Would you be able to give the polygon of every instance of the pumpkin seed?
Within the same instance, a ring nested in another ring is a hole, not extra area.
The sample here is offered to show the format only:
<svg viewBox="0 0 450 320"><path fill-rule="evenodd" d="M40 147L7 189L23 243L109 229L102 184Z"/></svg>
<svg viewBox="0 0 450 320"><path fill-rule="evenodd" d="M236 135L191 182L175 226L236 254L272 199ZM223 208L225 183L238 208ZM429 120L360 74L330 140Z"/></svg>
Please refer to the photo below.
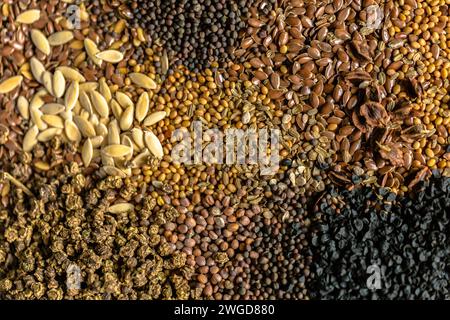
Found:
<svg viewBox="0 0 450 320"><path fill-rule="evenodd" d="M79 97L79 83L74 81L72 81L65 94L64 101L67 110L72 110L74 107Z"/></svg>
<svg viewBox="0 0 450 320"><path fill-rule="evenodd" d="M19 95L16 106L20 114L23 119L28 120L29 118L29 104L28 100L24 97Z"/></svg>
<svg viewBox="0 0 450 320"><path fill-rule="evenodd" d="M130 106L134 106L134 104L129 96L122 92L118 91L116 93L116 99L121 106L122 108L126 108Z"/></svg>
<svg viewBox="0 0 450 320"><path fill-rule="evenodd" d="M38 133L39 135L39 130L37 126L35 125L33 125L26 133L24 136L23 141L22 149L26 152L30 152L37 143L38 142L37 137Z"/></svg>
<svg viewBox="0 0 450 320"><path fill-rule="evenodd" d="M61 104L57 103L50 103L43 105L40 109L44 114L51 115L56 115L64 111L65 110L65 106Z"/></svg>
<svg viewBox="0 0 450 320"><path fill-rule="evenodd" d="M96 91L92 91L90 96L94 107L98 114L99 114L101 118L108 118L109 114L109 108L108 104L106 100L100 93Z"/></svg>
<svg viewBox="0 0 450 320"><path fill-rule="evenodd" d="M97 66L101 66L102 64L102 60L96 57L96 54L100 52L95 42L88 38L84 39L84 46L87 53L89 57Z"/></svg>
<svg viewBox="0 0 450 320"><path fill-rule="evenodd" d="M117 120L115 119L109 123L108 128L108 144L120 144L120 132Z"/></svg>
<svg viewBox="0 0 450 320"><path fill-rule="evenodd" d="M144 134L144 140L147 147L154 156L158 158L162 158L164 155L163 148L158 138L150 131L145 131Z"/></svg>
<svg viewBox="0 0 450 320"><path fill-rule="evenodd" d="M94 137L96 134L95 130L92 124L88 122L85 118L81 117L82 116L75 115L73 120L74 120L75 123L83 136L88 137L86 138Z"/></svg>
<svg viewBox="0 0 450 320"><path fill-rule="evenodd" d="M95 55L96 57L97 58L105 61L111 63L117 63L123 60L123 55L120 51L114 50L104 50L106 51L99 52Z"/></svg>
<svg viewBox="0 0 450 320"><path fill-rule="evenodd" d="M72 68L65 66L61 66L57 68L56 69L56 70L61 72L64 75L65 79L81 83L85 82L86 80L82 74L76 70ZM36 77L35 75L36 80L38 80Z"/></svg>
<svg viewBox="0 0 450 320"><path fill-rule="evenodd" d="M73 142L77 142L81 141L81 134L78 128L74 122L68 119L66 119L64 125L65 133L68 139Z"/></svg>
<svg viewBox="0 0 450 320"><path fill-rule="evenodd" d="M24 24L31 24L39 20L40 16L40 10L36 9L32 9L23 12L17 16L16 21L16 22Z"/></svg>
<svg viewBox="0 0 450 320"><path fill-rule="evenodd" d="M93 155L93 146L90 138L87 138L82 147L81 153L83 164L84 162L85 167L89 167L90 162L91 163Z"/></svg>
<svg viewBox="0 0 450 320"><path fill-rule="evenodd" d="M138 122L140 123L146 116L148 112L149 108L149 96L147 92L143 92L140 96L137 102L136 107L135 117Z"/></svg>
<svg viewBox="0 0 450 320"><path fill-rule="evenodd" d="M40 83L42 83L42 77L46 70L44 66L36 57L32 57L30 60L30 66L32 74L35 80L39 82Z"/></svg>
<svg viewBox="0 0 450 320"><path fill-rule="evenodd" d="M143 149L145 144L144 139L144 135L143 131L139 128L134 128L131 130L131 134L134 142L138 147L139 149Z"/></svg>
<svg viewBox="0 0 450 320"><path fill-rule="evenodd" d="M37 135L37 140L41 142L45 142L49 141L54 137L57 135L61 134L62 130L59 128L49 128L39 133L38 137Z"/></svg>
<svg viewBox="0 0 450 320"><path fill-rule="evenodd" d="M79 96L79 100L80 104L89 114L93 114L94 113L91 102L88 95L85 91L80 91Z"/></svg>
<svg viewBox="0 0 450 320"><path fill-rule="evenodd" d="M42 120L52 127L64 129L64 122L62 118L56 115L45 114L41 116Z"/></svg>
<svg viewBox="0 0 450 320"><path fill-rule="evenodd" d="M59 70L56 70L53 76L53 92L55 97L60 98L64 95L66 83L63 73Z"/></svg>
<svg viewBox="0 0 450 320"><path fill-rule="evenodd" d="M30 33L31 39L36 48L46 55L49 55L51 51L50 45L46 37L41 31L36 29L32 29Z"/></svg>
<svg viewBox="0 0 450 320"><path fill-rule="evenodd" d="M110 89L106 82L105 78L101 78L99 81L99 91L109 104L110 100L111 102L112 97Z"/></svg>
<svg viewBox="0 0 450 320"><path fill-rule="evenodd" d="M20 86L23 80L23 76L14 76L7 79L0 83L0 94L5 94L10 92L19 86Z"/></svg>
<svg viewBox="0 0 450 320"><path fill-rule="evenodd" d="M53 92L52 75L49 71L45 71L43 75L42 76L42 82L47 91L52 95L53 95Z"/></svg>
<svg viewBox="0 0 450 320"><path fill-rule="evenodd" d="M62 31L54 33L53 34L49 36L48 41L51 46L57 46L62 45L71 41L74 37L73 32L69 31Z"/></svg>
<svg viewBox="0 0 450 320"><path fill-rule="evenodd" d="M155 82L149 77L141 73L130 73L129 76L132 82L137 85L145 89L152 90L157 88L157 86Z"/></svg>
<svg viewBox="0 0 450 320"><path fill-rule="evenodd" d="M107 212L115 214L123 213L131 211L134 209L134 205L129 203L120 203L110 206L107 210Z"/></svg>
<svg viewBox="0 0 450 320"><path fill-rule="evenodd" d="M124 131L129 130L133 124L134 108L133 106L130 106L126 108L122 115L120 119L120 128Z"/></svg>
<svg viewBox="0 0 450 320"><path fill-rule="evenodd" d="M132 149L128 146L123 145L119 144L112 144L114 145L109 145L103 148L102 151L106 155L114 158L123 157L127 155L132 152Z"/></svg>
<svg viewBox="0 0 450 320"><path fill-rule="evenodd" d="M113 114L116 119L120 119L123 112L123 111L119 103L114 99L112 99L110 104L111 108Z"/></svg>
<svg viewBox="0 0 450 320"><path fill-rule="evenodd" d="M150 126L162 120L166 117L166 112L164 111L159 111L151 114L144 120L143 125L146 126Z"/></svg>

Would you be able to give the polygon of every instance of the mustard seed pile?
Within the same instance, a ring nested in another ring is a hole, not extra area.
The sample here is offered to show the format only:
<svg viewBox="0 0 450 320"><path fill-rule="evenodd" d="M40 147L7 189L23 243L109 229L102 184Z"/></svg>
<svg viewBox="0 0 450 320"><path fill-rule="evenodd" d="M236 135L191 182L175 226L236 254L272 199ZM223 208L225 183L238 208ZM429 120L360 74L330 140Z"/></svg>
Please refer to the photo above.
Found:
<svg viewBox="0 0 450 320"><path fill-rule="evenodd" d="M449 0L226 0L158 0L152 1L128 0L0 0L0 299L221 299L448 299L450 285L448 223L450 161ZM369 270L379 270L383 289L368 286Z"/></svg>

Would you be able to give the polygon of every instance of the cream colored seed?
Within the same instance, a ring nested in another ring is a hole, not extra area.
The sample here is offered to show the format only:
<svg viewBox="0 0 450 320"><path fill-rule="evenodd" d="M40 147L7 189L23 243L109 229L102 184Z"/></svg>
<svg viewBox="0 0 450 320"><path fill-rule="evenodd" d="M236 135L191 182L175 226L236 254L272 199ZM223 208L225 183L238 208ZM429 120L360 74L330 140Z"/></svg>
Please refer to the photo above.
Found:
<svg viewBox="0 0 450 320"><path fill-rule="evenodd" d="M68 88L65 94L64 100L67 110L72 110L74 107L79 97L79 83L73 81Z"/></svg>
<svg viewBox="0 0 450 320"><path fill-rule="evenodd" d="M123 60L123 55L120 51L114 50L104 50L106 51L99 52L95 55L96 57L97 58L110 63L117 63Z"/></svg>
<svg viewBox="0 0 450 320"><path fill-rule="evenodd" d="M39 134L39 130L37 126L35 125L33 125L27 132L24 136L23 140L23 144L22 149L26 152L30 152L37 143L37 135Z"/></svg>
<svg viewBox="0 0 450 320"><path fill-rule="evenodd" d="M82 117L77 115L74 116L74 121L80 131L82 135L88 138L93 137L96 135L95 129L94 128L92 124Z"/></svg>
<svg viewBox="0 0 450 320"><path fill-rule="evenodd" d="M41 31L36 29L32 29L30 33L32 42L36 47L38 49L43 53L46 55L49 55L51 51L50 45L46 37Z"/></svg>
<svg viewBox="0 0 450 320"><path fill-rule="evenodd" d="M147 92L143 92L140 96L137 102L136 107L135 117L138 122L140 123L147 116L149 108L149 96Z"/></svg>
<svg viewBox="0 0 450 320"><path fill-rule="evenodd" d="M101 123L98 123L95 127L95 128L97 135L104 136L105 138L108 134L108 130L105 124Z"/></svg>
<svg viewBox="0 0 450 320"><path fill-rule="evenodd" d="M53 92L55 97L60 98L64 95L66 83L64 76L62 72L58 70L56 70L53 76Z"/></svg>
<svg viewBox="0 0 450 320"><path fill-rule="evenodd" d="M99 81L99 91L106 100L109 104L113 96L112 95L110 89L106 82L105 78L101 78Z"/></svg>
<svg viewBox="0 0 450 320"><path fill-rule="evenodd" d="M45 114L42 116L42 120L52 127L64 129L64 122L62 118L56 115L51 115Z"/></svg>
<svg viewBox="0 0 450 320"><path fill-rule="evenodd" d="M86 80L84 76L76 70L72 68L64 66L60 66L62 67L58 67L56 70L61 72L64 75L65 79L81 83L85 82Z"/></svg>
<svg viewBox="0 0 450 320"><path fill-rule="evenodd" d="M73 32L69 31L62 31L54 33L53 34L49 36L48 41L51 46L57 46L65 44L71 41L74 37Z"/></svg>
<svg viewBox="0 0 450 320"><path fill-rule="evenodd" d="M82 107L83 108L92 115L94 112L91 102L88 95L85 91L80 91L79 96L79 102Z"/></svg>
<svg viewBox="0 0 450 320"><path fill-rule="evenodd" d="M101 66L102 64L102 60L96 57L96 54L100 52L95 42L88 38L84 39L84 46L87 53L89 57L97 66Z"/></svg>
<svg viewBox="0 0 450 320"><path fill-rule="evenodd" d="M7 79L0 83L0 94L6 94L10 92L19 86L20 86L23 80L23 77L21 76L14 76Z"/></svg>
<svg viewBox="0 0 450 320"><path fill-rule="evenodd" d="M78 128L72 120L66 119L64 125L65 133L68 139L73 142L77 142L81 141L81 134Z"/></svg>
<svg viewBox="0 0 450 320"><path fill-rule="evenodd" d="M147 161L150 156L150 153L148 149L145 149L145 150L136 156L131 162L132 167L136 168L139 167L143 166Z"/></svg>
<svg viewBox="0 0 450 320"><path fill-rule="evenodd" d="M121 106L122 108L126 108L130 106L134 106L134 104L130 97L124 93L119 91L117 91L115 96L118 102Z"/></svg>
<svg viewBox="0 0 450 320"><path fill-rule="evenodd" d="M33 57L30 60L30 68L33 76L35 80L42 84L42 77L46 70L43 64L37 58Z"/></svg>
<svg viewBox="0 0 450 320"><path fill-rule="evenodd" d="M104 137L102 136L96 136L92 138L91 137L91 142L93 146L93 148L99 148L102 144L104 140Z"/></svg>
<svg viewBox="0 0 450 320"><path fill-rule="evenodd" d="M30 109L30 114L32 122L37 126L40 131L44 130L48 128L48 126L42 119L42 113L39 109L31 108Z"/></svg>
<svg viewBox="0 0 450 320"><path fill-rule="evenodd" d="M65 110L65 106L61 104L57 103L50 103L43 105L40 109L44 114L51 115L55 115L59 114Z"/></svg>
<svg viewBox="0 0 450 320"><path fill-rule="evenodd" d="M115 166L114 159L111 157L104 155L106 154L101 153L101 158L103 166L108 166L113 167Z"/></svg>
<svg viewBox="0 0 450 320"><path fill-rule="evenodd" d="M23 12L17 16L16 21L16 22L24 24L31 24L39 20L40 16L40 10L36 9L32 9Z"/></svg>
<svg viewBox="0 0 450 320"><path fill-rule="evenodd" d="M46 90L39 90L32 98L30 104L30 110L33 109L37 109L43 106L44 104L44 100L41 98L46 95Z"/></svg>
<svg viewBox="0 0 450 320"><path fill-rule="evenodd" d="M161 144L158 138L150 131L145 131L144 133L144 137L145 143L147 147L154 156L158 158L162 158L164 155L163 149Z"/></svg>
<svg viewBox="0 0 450 320"><path fill-rule="evenodd" d="M122 135L122 145L123 145L127 146L131 148L131 152L127 155L125 156L126 160L131 160L134 152L134 147L133 143L130 138L126 135Z"/></svg>
<svg viewBox="0 0 450 320"><path fill-rule="evenodd" d="M151 114L144 120L143 125L146 126L151 126L162 120L166 117L166 112L164 111L159 111Z"/></svg>
<svg viewBox="0 0 450 320"><path fill-rule="evenodd" d="M113 114L116 119L120 119L123 112L123 110L118 102L114 99L112 99L110 104L111 108Z"/></svg>
<svg viewBox="0 0 450 320"><path fill-rule="evenodd" d="M130 129L133 123L134 111L134 107L132 106L130 106L126 108L122 115L120 119L120 126L121 130L126 131Z"/></svg>
<svg viewBox="0 0 450 320"><path fill-rule="evenodd" d="M102 151L104 153L108 156L115 158L122 157L126 156L127 155L132 152L132 149L128 146L123 145L119 144L115 144L113 145L109 145L103 148Z"/></svg>
<svg viewBox="0 0 450 320"><path fill-rule="evenodd" d="M87 138L82 147L81 156L82 154L82 160L86 168L87 167L90 165L93 155L93 146L90 138Z"/></svg>
<svg viewBox="0 0 450 320"><path fill-rule="evenodd" d="M120 131L117 120L115 119L109 123L108 128L108 144L120 144Z"/></svg>
<svg viewBox="0 0 450 320"><path fill-rule="evenodd" d="M23 119L28 120L29 118L29 104L28 100L24 97L23 96L19 96L17 102L17 108L20 114Z"/></svg>
<svg viewBox="0 0 450 320"><path fill-rule="evenodd" d="M139 128L133 128L131 131L131 133L133 140L135 143L139 148L139 149L143 149L145 144L144 140L144 136L143 131Z"/></svg>
<svg viewBox="0 0 450 320"><path fill-rule="evenodd" d="M155 82L149 77L144 74L140 73L130 73L129 76L131 81L135 84L145 89L152 90L157 88L157 86Z"/></svg>
<svg viewBox="0 0 450 320"><path fill-rule="evenodd" d="M53 90L53 86L52 81L53 83L52 75L49 71L45 71L43 75L42 76L42 82L47 91L52 95L54 95Z"/></svg>
<svg viewBox="0 0 450 320"><path fill-rule="evenodd" d="M117 176L122 178L126 178L127 176L127 174L121 170L113 166L110 166L104 165L102 168L104 172L108 175L113 176Z"/></svg>
<svg viewBox="0 0 450 320"><path fill-rule="evenodd" d="M91 100L95 109L99 115L103 118L107 118L109 115L109 108L108 104L106 100L100 93L96 91L92 91L90 95L91 96Z"/></svg>
<svg viewBox="0 0 450 320"><path fill-rule="evenodd" d="M107 212L111 213L116 214L127 212L134 210L134 205L127 203L120 203L110 206L107 210Z"/></svg>
<svg viewBox="0 0 450 320"><path fill-rule="evenodd" d="M80 84L80 90L88 92L95 90L98 88L98 83L94 82L87 82Z"/></svg>
<svg viewBox="0 0 450 320"><path fill-rule="evenodd" d="M39 133L38 137L37 135L37 140L41 142L45 142L49 141L54 137L57 135L61 134L62 130L59 128L49 128Z"/></svg>

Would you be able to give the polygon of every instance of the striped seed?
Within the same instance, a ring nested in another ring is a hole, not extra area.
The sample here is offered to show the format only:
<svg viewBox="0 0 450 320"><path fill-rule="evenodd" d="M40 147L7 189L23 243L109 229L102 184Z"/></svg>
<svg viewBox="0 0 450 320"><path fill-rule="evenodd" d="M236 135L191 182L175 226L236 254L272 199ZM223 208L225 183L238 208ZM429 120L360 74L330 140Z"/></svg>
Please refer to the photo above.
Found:
<svg viewBox="0 0 450 320"><path fill-rule="evenodd" d="M123 113L120 119L120 126L121 130L126 131L130 129L133 123L134 109L134 107L132 106L128 106Z"/></svg>
<svg viewBox="0 0 450 320"><path fill-rule="evenodd" d="M88 138L93 137L97 134L96 133L93 125L84 118L80 116L76 115L75 115L73 120L83 136Z"/></svg>
<svg viewBox="0 0 450 320"><path fill-rule="evenodd" d="M107 212L115 214L117 214L131 211L134 209L134 205L133 204L125 203L121 203L110 206L107 210Z"/></svg>
<svg viewBox="0 0 450 320"><path fill-rule="evenodd" d="M50 126L53 127L63 129L64 127L64 122L62 118L57 115L44 114L42 117L42 120Z"/></svg>
<svg viewBox="0 0 450 320"><path fill-rule="evenodd" d="M38 133L39 135L39 130L37 126L35 125L33 125L26 133L24 136L23 141L22 149L26 152L30 152L37 143L38 142L37 137Z"/></svg>
<svg viewBox="0 0 450 320"><path fill-rule="evenodd" d="M115 97L116 95L116 99L121 106L122 108L126 108L130 106L134 106L134 104L130 97L124 93L119 91L117 91Z"/></svg>
<svg viewBox="0 0 450 320"><path fill-rule="evenodd" d="M103 148L102 151L102 152L108 156L115 158L118 158L123 157L127 155L132 152L132 149L128 146L123 145L119 144L112 144L114 145L109 145Z"/></svg>
<svg viewBox="0 0 450 320"><path fill-rule="evenodd" d="M6 94L10 92L19 86L20 86L23 80L23 76L14 76L5 80L0 83L0 94Z"/></svg>
<svg viewBox="0 0 450 320"><path fill-rule="evenodd" d="M120 119L123 112L123 110L118 102L114 99L112 99L110 104L111 108L113 114L116 119Z"/></svg>
<svg viewBox="0 0 450 320"><path fill-rule="evenodd" d="M83 163L87 168L92 160L93 154L93 146L90 138L87 138L82 147L81 154Z"/></svg>
<svg viewBox="0 0 450 320"><path fill-rule="evenodd" d="M88 95L85 91L80 91L79 96L79 102L82 107L88 112L91 114L95 113L94 112L91 102Z"/></svg>
<svg viewBox="0 0 450 320"><path fill-rule="evenodd" d="M42 76L42 83L48 92L52 95L54 95L53 92L53 86L52 82L53 78L51 73L49 71L45 71L43 75Z"/></svg>
<svg viewBox="0 0 450 320"><path fill-rule="evenodd" d="M34 108L30 108L30 114L32 122L37 126L40 131L44 130L48 128L48 126L42 119L42 117L43 113L38 109Z"/></svg>
<svg viewBox="0 0 450 320"><path fill-rule="evenodd" d="M144 134L144 140L147 147L154 156L158 158L162 158L164 155L163 148L158 138L150 131L145 131Z"/></svg>
<svg viewBox="0 0 450 320"><path fill-rule="evenodd" d="M62 31L54 33L48 37L48 41L51 46L57 46L65 44L71 41L74 37L73 32L69 31Z"/></svg>
<svg viewBox="0 0 450 320"><path fill-rule="evenodd" d="M81 141L81 134L78 128L74 122L68 119L64 121L64 127L65 133L68 139L73 142L77 142Z"/></svg>
<svg viewBox="0 0 450 320"><path fill-rule="evenodd" d="M45 142L49 141L54 137L57 135L61 134L62 130L59 128L49 128L39 133L38 137L37 135L37 140L41 142Z"/></svg>
<svg viewBox="0 0 450 320"><path fill-rule="evenodd" d="M110 100L111 102L112 96L112 95L109 87L106 82L105 78L101 78L99 81L99 91L109 104Z"/></svg>
<svg viewBox="0 0 450 320"><path fill-rule="evenodd" d="M152 90L157 88L157 86L155 82L149 77L144 74L140 73L130 73L129 76L132 82L137 85L145 89Z"/></svg>
<svg viewBox="0 0 450 320"><path fill-rule="evenodd" d="M99 52L95 55L96 57L97 58L110 63L117 63L123 60L123 55L120 51L114 50L104 50L106 51Z"/></svg>
<svg viewBox="0 0 450 320"><path fill-rule="evenodd" d="M19 95L16 106L20 114L23 119L28 120L29 118L29 104L28 100L24 97Z"/></svg>
<svg viewBox="0 0 450 320"><path fill-rule="evenodd" d="M140 123L147 115L149 108L149 96L147 92L143 92L140 96L137 102L136 107L135 117L138 122Z"/></svg>
<svg viewBox="0 0 450 320"><path fill-rule="evenodd" d="M108 144L120 144L120 132L117 120L115 119L109 123L108 128Z"/></svg>
<svg viewBox="0 0 450 320"><path fill-rule="evenodd" d="M96 91L92 91L90 95L92 103L95 109L102 119L103 118L108 118L109 114L109 108L108 104L106 100L100 93Z"/></svg>
<svg viewBox="0 0 450 320"><path fill-rule="evenodd" d="M67 90L64 97L64 102L67 109L68 110L72 110L74 107L79 97L79 83L74 81L72 81Z"/></svg>
<svg viewBox="0 0 450 320"><path fill-rule="evenodd" d="M32 42L36 47L38 49L43 53L46 55L50 55L51 50L49 42L46 37L41 31L36 29L32 29L30 33Z"/></svg>
<svg viewBox="0 0 450 320"><path fill-rule="evenodd" d="M162 120L166 117L166 112L164 111L159 111L151 114L144 120L143 125L146 126L150 126Z"/></svg>
<svg viewBox="0 0 450 320"><path fill-rule="evenodd" d="M40 109L44 114L51 115L55 115L59 114L65 110L65 106L61 104L57 103L50 103L43 105Z"/></svg>
<svg viewBox="0 0 450 320"><path fill-rule="evenodd" d="M64 95L66 83L64 76L62 72L58 70L56 70L53 76L53 92L55 97L60 98Z"/></svg>
<svg viewBox="0 0 450 320"><path fill-rule="evenodd" d="M46 70L44 66L36 57L32 57L30 60L30 68L34 79L40 83L42 83L42 77Z"/></svg>
<svg viewBox="0 0 450 320"><path fill-rule="evenodd" d="M74 69L66 66L63 66L56 68L56 70L61 72L64 76L66 80L69 80L81 83L86 82L86 80L84 76L81 73ZM35 76L36 80L38 79Z"/></svg>
<svg viewBox="0 0 450 320"><path fill-rule="evenodd" d="M17 16L16 21L16 22L24 24L31 24L39 20L40 16L40 10L36 9L31 9L33 10L28 10L23 12Z"/></svg>
<svg viewBox="0 0 450 320"><path fill-rule="evenodd" d="M131 134L134 142L137 146L139 149L143 149L145 145L144 139L144 135L143 131L139 128L134 128L131 130Z"/></svg>
<svg viewBox="0 0 450 320"><path fill-rule="evenodd" d="M96 57L96 54L100 52L95 42L88 38L84 39L84 46L87 53L89 57L97 66L101 66L102 62L102 60Z"/></svg>

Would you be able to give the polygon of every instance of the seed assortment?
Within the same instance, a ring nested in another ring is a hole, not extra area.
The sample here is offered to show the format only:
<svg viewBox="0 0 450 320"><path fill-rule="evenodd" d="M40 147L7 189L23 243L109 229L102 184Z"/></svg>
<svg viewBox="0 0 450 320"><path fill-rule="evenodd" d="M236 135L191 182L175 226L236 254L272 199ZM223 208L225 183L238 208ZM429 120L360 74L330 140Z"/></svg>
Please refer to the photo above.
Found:
<svg viewBox="0 0 450 320"><path fill-rule="evenodd" d="M450 164L449 0L331 0L317 1L295 0L154 0L63 0L0 0L0 299L187 299L244 300L303 299L448 299L450 290L448 221ZM273 170L267 171L263 155L278 156Z"/></svg>

